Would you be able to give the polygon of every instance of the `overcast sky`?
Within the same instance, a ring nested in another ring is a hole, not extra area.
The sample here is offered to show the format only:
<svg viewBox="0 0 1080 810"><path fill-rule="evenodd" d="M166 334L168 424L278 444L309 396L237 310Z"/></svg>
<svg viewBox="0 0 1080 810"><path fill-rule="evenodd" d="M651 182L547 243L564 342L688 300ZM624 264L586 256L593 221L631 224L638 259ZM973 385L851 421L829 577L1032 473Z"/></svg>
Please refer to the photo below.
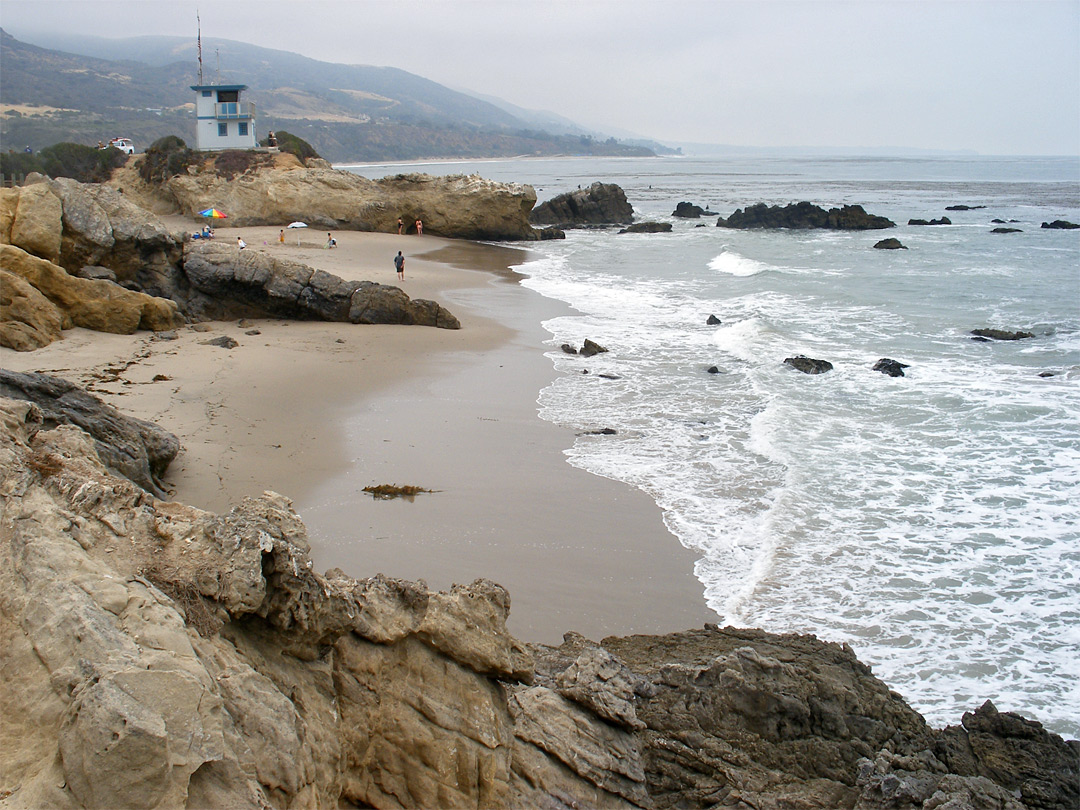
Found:
<svg viewBox="0 0 1080 810"><path fill-rule="evenodd" d="M1080 0L525 0L261 0L110 0L1 0L0 23L10 34L33 42L32 33L44 30L116 37L154 34L195 36L198 8L204 37L233 39L333 62L394 66L456 88L494 95L524 107L549 110L598 129L630 131L667 142L699 142L755 146L827 146L968 149L987 154L1080 154Z"/></svg>

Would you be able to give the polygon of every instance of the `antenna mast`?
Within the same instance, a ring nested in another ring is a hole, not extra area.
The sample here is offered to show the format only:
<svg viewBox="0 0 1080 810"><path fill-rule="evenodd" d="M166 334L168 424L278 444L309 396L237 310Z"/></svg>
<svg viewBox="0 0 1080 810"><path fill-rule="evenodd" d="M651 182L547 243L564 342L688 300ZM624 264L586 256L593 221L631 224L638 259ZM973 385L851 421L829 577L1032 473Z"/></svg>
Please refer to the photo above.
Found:
<svg viewBox="0 0 1080 810"><path fill-rule="evenodd" d="M204 84L201 39L201 21L197 10L197 43L198 65L198 83L200 86Z"/></svg>

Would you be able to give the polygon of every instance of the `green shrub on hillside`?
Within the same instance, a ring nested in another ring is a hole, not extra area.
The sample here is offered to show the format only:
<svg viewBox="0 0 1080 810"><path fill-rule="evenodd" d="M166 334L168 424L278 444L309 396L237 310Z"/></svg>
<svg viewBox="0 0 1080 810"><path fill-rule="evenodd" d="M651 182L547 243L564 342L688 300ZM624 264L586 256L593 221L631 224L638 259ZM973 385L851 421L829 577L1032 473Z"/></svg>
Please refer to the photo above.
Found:
<svg viewBox="0 0 1080 810"><path fill-rule="evenodd" d="M114 147L102 149L75 143L65 142L45 147L36 154L20 153L7 153L0 156L0 169L5 177L20 177L35 171L53 178L68 177L86 183L107 181L113 169L124 164L129 156Z"/></svg>
<svg viewBox="0 0 1080 810"><path fill-rule="evenodd" d="M147 149L138 169L143 180L149 183L160 183L169 178L186 172L188 167L200 159L199 153L188 148L184 140L173 134L158 139Z"/></svg>
<svg viewBox="0 0 1080 810"><path fill-rule="evenodd" d="M290 153L294 155L303 162L310 158L318 158L320 157L313 147L306 141L299 137L285 131L278 130L275 134L279 151ZM263 146L268 145L268 139L265 139L259 143Z"/></svg>

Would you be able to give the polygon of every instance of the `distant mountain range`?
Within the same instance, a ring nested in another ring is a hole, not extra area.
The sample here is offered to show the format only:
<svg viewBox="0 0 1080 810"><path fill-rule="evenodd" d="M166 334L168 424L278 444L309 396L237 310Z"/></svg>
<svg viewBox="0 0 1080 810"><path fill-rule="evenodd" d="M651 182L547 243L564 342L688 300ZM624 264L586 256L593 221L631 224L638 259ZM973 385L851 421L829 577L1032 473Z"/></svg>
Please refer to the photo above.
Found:
<svg viewBox="0 0 1080 810"><path fill-rule="evenodd" d="M307 140L322 156L332 161L390 161L459 157L505 157L523 155L649 155L670 150L657 143L606 138L555 114L527 110L496 99L462 92L396 68L336 64L229 40L203 40L203 83L247 84L244 99L256 104L259 137L271 130L285 130ZM195 41L178 37L141 37L122 40L50 36L49 49L22 42L0 29L0 136L6 149L37 148L63 141L93 144L119 136L132 138L140 151L163 135L176 134L193 145L195 132L193 84L199 83Z"/></svg>

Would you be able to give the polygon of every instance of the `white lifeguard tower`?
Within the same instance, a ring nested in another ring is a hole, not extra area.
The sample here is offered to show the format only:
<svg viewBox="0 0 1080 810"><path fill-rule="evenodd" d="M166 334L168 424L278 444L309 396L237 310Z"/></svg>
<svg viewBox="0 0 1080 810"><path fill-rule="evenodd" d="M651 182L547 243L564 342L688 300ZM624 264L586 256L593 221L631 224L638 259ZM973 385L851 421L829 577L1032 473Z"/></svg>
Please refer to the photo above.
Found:
<svg viewBox="0 0 1080 810"><path fill-rule="evenodd" d="M196 94L196 149L202 151L213 151L229 149L254 149L257 145L255 126L255 104L241 100L242 92L248 89L246 85L199 85L190 86Z"/></svg>

